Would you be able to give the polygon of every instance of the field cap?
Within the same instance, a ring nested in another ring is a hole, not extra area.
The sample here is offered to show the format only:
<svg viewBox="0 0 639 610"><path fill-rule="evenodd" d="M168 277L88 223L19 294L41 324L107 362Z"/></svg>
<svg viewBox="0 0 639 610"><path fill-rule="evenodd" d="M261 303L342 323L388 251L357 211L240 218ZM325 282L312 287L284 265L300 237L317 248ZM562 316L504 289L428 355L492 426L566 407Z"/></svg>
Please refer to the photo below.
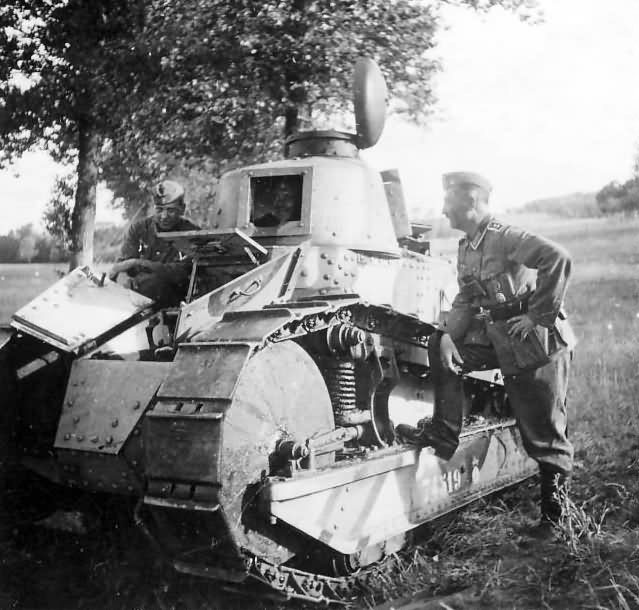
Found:
<svg viewBox="0 0 639 610"><path fill-rule="evenodd" d="M164 206L184 207L184 203L183 199L184 195L184 189L179 183L168 180L163 180L154 187L153 192L155 205Z"/></svg>
<svg viewBox="0 0 639 610"><path fill-rule="evenodd" d="M467 185L481 187L488 195L492 190L492 186L488 180L479 174L474 172L462 172L453 172L447 173L442 176L444 190L458 186Z"/></svg>

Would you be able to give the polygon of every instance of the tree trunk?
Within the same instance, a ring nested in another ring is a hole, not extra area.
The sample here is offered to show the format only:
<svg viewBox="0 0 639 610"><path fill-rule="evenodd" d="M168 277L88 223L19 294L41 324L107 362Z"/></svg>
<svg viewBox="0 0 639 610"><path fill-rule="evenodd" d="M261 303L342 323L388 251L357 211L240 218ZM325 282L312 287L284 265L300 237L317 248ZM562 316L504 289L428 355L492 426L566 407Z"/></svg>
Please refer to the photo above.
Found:
<svg viewBox="0 0 639 610"><path fill-rule="evenodd" d="M94 249L94 237L96 206L96 195L98 176L98 159L101 140L93 126L86 122L82 122L79 127L78 179L71 226L71 240L72 244L69 271L78 266L93 264Z"/></svg>
<svg viewBox="0 0 639 610"><path fill-rule="evenodd" d="M297 105L292 104L286 107L284 117L285 117L284 132L284 137L286 138L294 133L298 130L299 120L298 122L299 113Z"/></svg>

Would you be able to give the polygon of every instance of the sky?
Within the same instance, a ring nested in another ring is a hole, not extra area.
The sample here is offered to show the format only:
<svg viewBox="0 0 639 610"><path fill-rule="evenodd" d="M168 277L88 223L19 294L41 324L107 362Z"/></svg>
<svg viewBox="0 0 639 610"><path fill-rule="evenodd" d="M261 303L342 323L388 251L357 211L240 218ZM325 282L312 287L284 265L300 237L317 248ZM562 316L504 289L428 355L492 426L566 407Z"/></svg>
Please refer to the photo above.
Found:
<svg viewBox="0 0 639 610"><path fill-rule="evenodd" d="M410 207L441 208L441 174L446 171L473 170L482 173L493 183L493 206L497 209L514 207L530 200L581 191L596 191L613 179L625 180L630 177L639 139L639 4L638 0L548 0L541 2L546 22L536 25L524 24L515 16L499 9L486 16L457 9L448 16L449 29L441 38L439 49L445 68L438 79L439 113L428 129L419 130L389 121L378 145L367 153L368 160L380 167L397 163Z"/></svg>
<svg viewBox="0 0 639 610"><path fill-rule="evenodd" d="M439 103L430 126L417 128L390 116L378 145L364 152L363 157L377 169L398 168L403 181L406 200L415 217L438 213L442 205L441 174L448 171L468 170L483 173L493 184L493 207L497 210L514 207L530 200L581 191L594 192L612 180L629 179L639 142L639 36L635 25L639 22L639 0L540 0L545 22L534 25L520 21L517 17L498 8L485 15L462 9L450 9L446 14L447 29L440 34L437 52L444 67L435 84ZM0 174L0 234L29 222L39 223L56 175L56 167L44 153L33 153ZM118 216L108 205L108 194L100 193L97 220L116 220Z"/></svg>

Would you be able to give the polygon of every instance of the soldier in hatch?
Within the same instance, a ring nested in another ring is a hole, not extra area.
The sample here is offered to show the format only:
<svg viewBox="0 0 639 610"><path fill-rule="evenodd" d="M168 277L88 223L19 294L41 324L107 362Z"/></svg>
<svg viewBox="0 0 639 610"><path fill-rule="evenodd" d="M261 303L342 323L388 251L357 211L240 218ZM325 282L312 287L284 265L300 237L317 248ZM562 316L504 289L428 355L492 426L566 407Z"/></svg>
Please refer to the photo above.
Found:
<svg viewBox="0 0 639 610"><path fill-rule="evenodd" d="M152 299L162 307L178 305L186 293L190 263L182 253L177 250L171 242L158 237L158 232L198 230L200 228L182 216L185 212L184 189L177 182L166 180L159 183L153 190L155 211L154 215L134 223L129 227L122 246L119 260L111 269L109 276L112 280L116 280L119 273L127 272L129 287Z"/></svg>
<svg viewBox="0 0 639 610"><path fill-rule="evenodd" d="M431 421L420 420L416 428L404 425L397 426L397 434L411 445L432 446L439 457L448 460L456 450L462 425L464 398L462 374L471 370L501 368L506 391L527 451L539 464L541 483L541 522L531 533L545 537L553 534L553 526L561 517L560 491L565 491L573 460L573 448L567 437L566 395L569 366L575 340L561 307L571 267L569 255L562 247L542 237L496 220L489 211L490 183L480 175L468 172L456 172L443 175L445 194L443 214L448 217L451 227L467 234L459 243L457 270L460 290L445 321L429 341L429 357L435 393L434 415Z"/></svg>

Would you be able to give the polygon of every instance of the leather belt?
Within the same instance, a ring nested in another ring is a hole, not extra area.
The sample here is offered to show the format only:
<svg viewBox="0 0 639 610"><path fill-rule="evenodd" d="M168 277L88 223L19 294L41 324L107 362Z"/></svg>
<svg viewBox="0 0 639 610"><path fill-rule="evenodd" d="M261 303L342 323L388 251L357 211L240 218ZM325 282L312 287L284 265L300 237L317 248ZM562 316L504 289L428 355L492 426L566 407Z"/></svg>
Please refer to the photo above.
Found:
<svg viewBox="0 0 639 610"><path fill-rule="evenodd" d="M528 311L528 303L527 298L513 303L504 304L489 308L490 313L493 320L506 320L515 316L523 314Z"/></svg>
<svg viewBox="0 0 639 610"><path fill-rule="evenodd" d="M487 318L496 321L506 320L518 315L525 314L528 310L528 299L524 299L509 303L502 304L487 308L483 307L478 308L476 315L479 318Z"/></svg>

